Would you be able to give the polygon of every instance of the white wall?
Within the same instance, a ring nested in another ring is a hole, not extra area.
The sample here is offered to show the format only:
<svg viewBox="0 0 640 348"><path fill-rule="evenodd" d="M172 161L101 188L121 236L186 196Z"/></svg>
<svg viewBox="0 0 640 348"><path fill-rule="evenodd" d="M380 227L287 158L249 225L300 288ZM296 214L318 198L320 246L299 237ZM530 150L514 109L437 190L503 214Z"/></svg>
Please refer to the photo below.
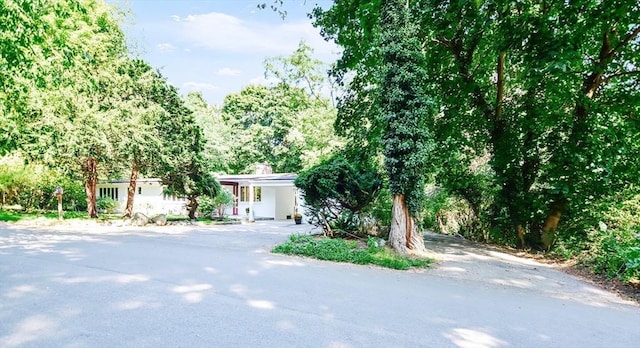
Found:
<svg viewBox="0 0 640 348"><path fill-rule="evenodd" d="M163 189L160 182L154 181L150 182L138 182L134 198L133 212L140 212L146 215L162 214L179 215L186 215L186 200L170 197L164 198L163 193ZM118 205L115 212L122 213L126 207L127 195L129 183L106 183L97 185L97 193L99 198L99 188L118 188ZM141 191L141 194L137 193Z"/></svg>
<svg viewBox="0 0 640 348"><path fill-rule="evenodd" d="M276 187L275 210L275 218L278 220L284 220L289 215L293 220L293 215L295 211L295 199L296 187Z"/></svg>
<svg viewBox="0 0 640 348"><path fill-rule="evenodd" d="M261 202L253 202L253 217L256 218L264 217L269 218L273 218L276 216L275 211L275 205L276 195L274 187L261 187ZM246 214L245 209L250 206L249 202L244 202L240 201L238 204L238 215L243 216ZM241 186L245 186L243 183ZM253 187L259 187L258 185Z"/></svg>

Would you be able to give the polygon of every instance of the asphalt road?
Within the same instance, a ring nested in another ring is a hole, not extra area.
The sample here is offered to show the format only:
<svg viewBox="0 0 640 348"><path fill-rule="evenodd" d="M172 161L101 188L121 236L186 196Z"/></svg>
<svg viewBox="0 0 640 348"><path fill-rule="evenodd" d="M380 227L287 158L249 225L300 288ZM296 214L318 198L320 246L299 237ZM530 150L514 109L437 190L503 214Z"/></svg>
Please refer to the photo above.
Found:
<svg viewBox="0 0 640 348"><path fill-rule="evenodd" d="M148 228L78 226L73 228L33 227L0 224L0 347L401 347L640 347L640 308L551 268L528 260L520 260L465 244L434 238L427 241L443 261L433 270L405 272L269 254L269 249L295 232L304 232L309 227L277 222L261 222L249 225Z"/></svg>

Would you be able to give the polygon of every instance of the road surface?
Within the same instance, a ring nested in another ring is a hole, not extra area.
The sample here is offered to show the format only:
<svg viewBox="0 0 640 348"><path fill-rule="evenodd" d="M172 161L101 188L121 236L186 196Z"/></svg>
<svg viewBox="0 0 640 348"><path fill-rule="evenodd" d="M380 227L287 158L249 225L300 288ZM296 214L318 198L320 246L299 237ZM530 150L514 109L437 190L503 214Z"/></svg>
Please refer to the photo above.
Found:
<svg viewBox="0 0 640 348"><path fill-rule="evenodd" d="M342 264L271 254L269 250L293 233L308 232L309 226L280 222L258 222L250 225L139 228L87 226L37 227L0 224L0 347L436 347L640 347L640 307L542 264L437 236L427 236L427 244L440 261L435 268L421 271L397 271L373 267Z"/></svg>

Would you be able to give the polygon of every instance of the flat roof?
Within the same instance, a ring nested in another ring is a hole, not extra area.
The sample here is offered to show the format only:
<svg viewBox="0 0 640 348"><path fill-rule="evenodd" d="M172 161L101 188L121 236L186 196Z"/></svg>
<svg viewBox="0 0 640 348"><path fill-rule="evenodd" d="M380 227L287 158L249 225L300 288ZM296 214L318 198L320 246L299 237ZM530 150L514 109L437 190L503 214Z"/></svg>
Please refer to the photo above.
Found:
<svg viewBox="0 0 640 348"><path fill-rule="evenodd" d="M118 183L129 183L130 181L130 179L113 179L103 183L117 184ZM157 178L139 178L135 181L138 182L161 182L161 180Z"/></svg>
<svg viewBox="0 0 640 348"><path fill-rule="evenodd" d="M291 173L280 173L276 174L250 174L228 175L219 175L215 177L220 181L293 181L297 178L297 174Z"/></svg>

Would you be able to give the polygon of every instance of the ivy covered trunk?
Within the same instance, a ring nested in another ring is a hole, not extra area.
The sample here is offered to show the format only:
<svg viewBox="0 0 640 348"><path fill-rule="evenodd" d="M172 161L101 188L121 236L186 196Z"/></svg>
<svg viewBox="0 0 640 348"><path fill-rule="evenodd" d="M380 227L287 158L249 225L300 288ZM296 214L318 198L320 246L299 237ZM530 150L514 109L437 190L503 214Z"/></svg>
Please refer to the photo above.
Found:
<svg viewBox="0 0 640 348"><path fill-rule="evenodd" d="M85 188L87 205L87 211L90 218L98 218L96 203L97 170L97 160L92 157L87 158L83 167L84 176L85 180L84 184Z"/></svg>
<svg viewBox="0 0 640 348"><path fill-rule="evenodd" d="M417 38L418 30L405 2L400 0L386 0L381 2L382 26L380 41L383 68L380 84L381 121L385 128L382 141L383 145L384 163L389 179L389 187L393 200L389 242L396 252L402 254L418 254L424 251L424 242L415 220L415 214L419 212L423 204L425 173L429 171L430 162L428 158L433 150L433 137L428 126L432 121L434 112L431 99L426 93L424 83L430 79L423 66L422 44Z"/></svg>
<svg viewBox="0 0 640 348"><path fill-rule="evenodd" d="M123 216L129 218L131 217L133 210L133 206L139 170L137 165L134 165L132 169L130 177L130 181L128 189L127 201Z"/></svg>
<svg viewBox="0 0 640 348"><path fill-rule="evenodd" d="M422 235L417 229L414 217L412 215L406 204L404 195L394 195L392 205L392 218L389 239L389 243L394 250L401 254L419 254L425 251L424 241Z"/></svg>

